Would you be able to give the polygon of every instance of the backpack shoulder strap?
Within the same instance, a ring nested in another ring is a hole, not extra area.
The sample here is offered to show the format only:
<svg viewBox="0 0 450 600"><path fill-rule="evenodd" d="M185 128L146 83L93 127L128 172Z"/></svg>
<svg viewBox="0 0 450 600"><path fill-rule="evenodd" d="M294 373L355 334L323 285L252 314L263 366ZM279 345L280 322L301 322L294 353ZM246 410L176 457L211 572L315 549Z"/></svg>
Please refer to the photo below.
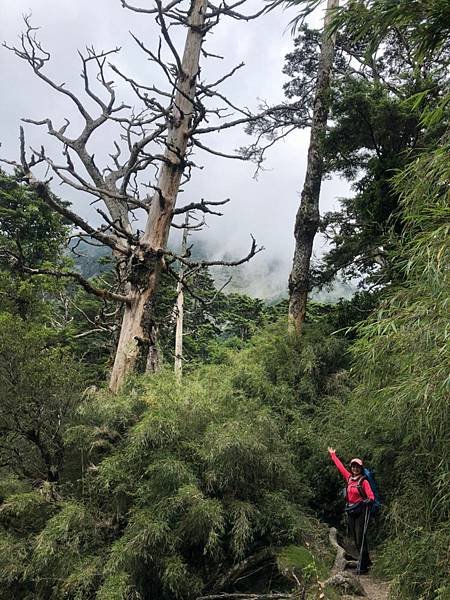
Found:
<svg viewBox="0 0 450 600"><path fill-rule="evenodd" d="M358 481L357 486L357 488L361 496L364 500L367 500L368 498L366 493L362 485L363 481L368 479L367 478L365 475L362 475Z"/></svg>

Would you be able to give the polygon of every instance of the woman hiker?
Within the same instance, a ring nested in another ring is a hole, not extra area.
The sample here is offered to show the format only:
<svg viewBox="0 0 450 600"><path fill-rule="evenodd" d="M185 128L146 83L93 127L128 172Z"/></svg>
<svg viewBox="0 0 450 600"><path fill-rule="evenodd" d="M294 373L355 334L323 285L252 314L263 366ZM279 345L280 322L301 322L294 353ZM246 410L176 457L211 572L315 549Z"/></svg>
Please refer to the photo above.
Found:
<svg viewBox="0 0 450 600"><path fill-rule="evenodd" d="M330 457L339 471L345 479L347 483L346 494L346 511L348 518L349 532L354 541L355 545L360 557L358 567L358 573L366 573L371 564L368 550L367 537L364 530L367 528L368 518L371 507L371 503L376 499L367 479L364 477L362 460L358 458L353 458L350 462L350 470L349 472L337 456L334 448L328 447Z"/></svg>

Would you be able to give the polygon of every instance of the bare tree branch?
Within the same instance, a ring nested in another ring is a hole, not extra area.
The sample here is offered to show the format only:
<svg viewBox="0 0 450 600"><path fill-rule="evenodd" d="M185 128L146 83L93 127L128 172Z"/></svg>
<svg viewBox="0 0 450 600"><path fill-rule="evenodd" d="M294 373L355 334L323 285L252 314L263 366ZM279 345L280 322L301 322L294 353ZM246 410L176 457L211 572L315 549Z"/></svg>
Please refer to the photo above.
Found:
<svg viewBox="0 0 450 600"><path fill-rule="evenodd" d="M239 70L245 66L245 62L241 62L241 63L234 67L231 71L227 73L217 80L209 84L200 84L199 89L204 90L210 90L218 86L231 77Z"/></svg>
<svg viewBox="0 0 450 600"><path fill-rule="evenodd" d="M271 107L261 113L255 115L247 114L243 117L238 119L213 126L203 128L199 128L192 129L191 133L197 135L202 134L206 134L216 132L235 127L239 125L246 125L277 113L278 111L285 110L286 106L284 105L276 105L278 106Z"/></svg>
<svg viewBox="0 0 450 600"><path fill-rule="evenodd" d="M247 157L242 154L231 154L219 151L211 148L202 143L198 139L192 138L193 145L215 156L231 159L244 161L248 160Z"/></svg>
<svg viewBox="0 0 450 600"><path fill-rule="evenodd" d="M206 201L202 199L199 203L191 203L182 207L174 209L172 212L173 216L186 213L193 210L197 210L202 212L211 214L219 216L223 216L223 213L212 211L207 207L212 206L222 206L230 202L230 199L226 199L222 201Z"/></svg>
<svg viewBox="0 0 450 600"><path fill-rule="evenodd" d="M221 6L216 7L211 3L209 3L209 7L211 8L211 12L206 14L208 19L212 19L217 18L223 15L228 16L236 20L241 20L248 21L253 20L259 17L270 10L270 5L263 6L263 8L253 14L245 15L238 12L235 9L245 4L247 0L239 0L231 5L227 5L223 0L220 5Z"/></svg>
<svg viewBox="0 0 450 600"><path fill-rule="evenodd" d="M91 117L85 108L75 94L65 87L64 83L58 85L43 73L42 69L50 59L50 53L44 50L42 46L38 41L35 33L39 28L31 26L31 15L25 15L24 19L26 26L26 31L20 35L20 47L13 46L3 43L4 47L14 52L18 57L23 59L30 64L36 76L43 80L54 89L70 98L86 121L92 121Z"/></svg>
<svg viewBox="0 0 450 600"><path fill-rule="evenodd" d="M181 224L178 224L172 221L171 226L175 228L184 230L185 229L193 231L200 231L206 223L204 215L202 219L199 223L197 223L186 225L185 223ZM191 219L195 219L194 215L191 215Z"/></svg>
<svg viewBox="0 0 450 600"><path fill-rule="evenodd" d="M255 238L251 235L252 243L249 253L243 258L233 261L220 260L212 261L205 260L197 261L192 261L169 251L164 251L164 255L168 256L177 260L181 263L189 267L200 268L215 266L229 266L231 267L238 266L250 260L258 253L264 250L264 247L258 247Z"/></svg>
<svg viewBox="0 0 450 600"><path fill-rule="evenodd" d="M161 31L163 36L175 59L178 70L178 73L183 74L183 70L182 63L181 59L173 43L168 31L167 26L165 22L163 9L161 0L154 0L157 6L158 14L158 20L161 27Z"/></svg>
<svg viewBox="0 0 450 600"><path fill-rule="evenodd" d="M88 280L79 273L72 271L61 271L53 269L37 268L32 268L22 265L18 265L18 268L24 272L33 275L46 275L58 278L69 278L78 282L87 292L91 293L100 298L103 299L111 300L122 303L129 303L130 300L128 296L116 293L109 290L97 288Z"/></svg>
<svg viewBox="0 0 450 600"><path fill-rule="evenodd" d="M134 12L146 14L156 14L159 12L158 8L150 9L146 8L142 8L131 5L125 0L120 0L123 8L125 8ZM183 1L181 0L172 0L168 5L163 8L164 14L170 11Z"/></svg>

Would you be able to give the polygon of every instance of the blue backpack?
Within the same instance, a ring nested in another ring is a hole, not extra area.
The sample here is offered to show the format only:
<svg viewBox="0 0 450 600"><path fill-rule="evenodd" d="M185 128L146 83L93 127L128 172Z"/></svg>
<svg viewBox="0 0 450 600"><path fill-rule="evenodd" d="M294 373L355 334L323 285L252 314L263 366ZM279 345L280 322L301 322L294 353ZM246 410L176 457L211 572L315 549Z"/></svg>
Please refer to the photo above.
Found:
<svg viewBox="0 0 450 600"><path fill-rule="evenodd" d="M375 498L371 506L371 515L373 516L379 513L381 509L382 505L379 490L373 473L369 468L363 467L362 477L360 479L357 487L360 494L363 499L368 499L362 486L362 482L365 478L367 480L373 492ZM348 501L347 496L347 486L342 491L343 495Z"/></svg>
<svg viewBox="0 0 450 600"><path fill-rule="evenodd" d="M364 478L367 480L373 492L375 498L372 504L371 509L371 514L374 515L378 513L381 509L382 505L379 492L378 486L373 473L369 468L363 467L363 475L358 486L358 489L362 497L366 499L366 495L361 484Z"/></svg>

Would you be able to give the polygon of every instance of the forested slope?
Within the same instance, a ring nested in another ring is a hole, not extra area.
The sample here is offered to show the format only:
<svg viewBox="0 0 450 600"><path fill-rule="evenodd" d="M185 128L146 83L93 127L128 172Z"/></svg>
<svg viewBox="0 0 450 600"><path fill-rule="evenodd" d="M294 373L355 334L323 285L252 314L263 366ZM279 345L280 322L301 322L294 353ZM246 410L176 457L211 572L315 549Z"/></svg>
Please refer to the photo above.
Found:
<svg viewBox="0 0 450 600"><path fill-rule="evenodd" d="M330 525L344 534L342 484L327 454L326 446L335 446L343 460L360 455L376 474L383 506L369 529L374 575L389 581L392 600L446 600L450 598L449 331L448 327L450 243L448 80L450 13L448 0L409 1L353 0L335 13L331 26L336 33L335 77L330 88L330 120L322 145L325 174L343 176L354 185L354 196L341 201L341 210L324 216L319 225L331 244L328 253L310 269L309 284L327 286L337 276L360 282L357 294L334 304L308 302L302 335L287 330L288 297L270 305L258 298L216 287L211 269L215 262L189 248L179 255L164 247L157 252L141 244L138 231L130 233L121 223L93 230L94 238L112 244L98 266L88 260L83 274L67 247L78 250L76 220L67 202L30 176L31 163L15 164L14 172L0 174L0 598L24 600L114 600L258 598L337 600L341 592L326 583L336 554L327 539ZM273 142L280 128L307 126L319 53L319 33L302 25L286 62L286 104L246 124L248 133ZM133 342L157 353L155 373L140 359L115 394L107 386L120 334L130 280L136 288L156 268L149 322L140 323L152 339L135 336ZM179 312L174 308L181 283L184 290L183 373L173 373L175 333ZM312 9L321 2L299 2ZM194 211L211 211L201 202ZM248 259L258 250L253 242Z"/></svg>

